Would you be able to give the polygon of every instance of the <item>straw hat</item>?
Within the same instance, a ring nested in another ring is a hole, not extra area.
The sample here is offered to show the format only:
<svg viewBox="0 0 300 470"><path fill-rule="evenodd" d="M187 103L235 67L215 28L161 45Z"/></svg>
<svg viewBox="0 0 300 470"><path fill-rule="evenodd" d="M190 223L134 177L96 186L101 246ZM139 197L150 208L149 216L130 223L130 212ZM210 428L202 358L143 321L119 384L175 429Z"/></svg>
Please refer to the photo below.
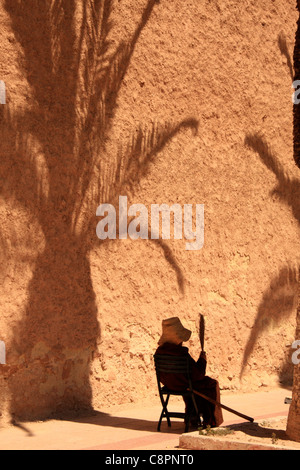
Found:
<svg viewBox="0 0 300 470"><path fill-rule="evenodd" d="M183 327L178 317L173 317L162 321L162 335L158 343L160 345L167 342L169 343L178 344L189 339L191 335L191 331Z"/></svg>

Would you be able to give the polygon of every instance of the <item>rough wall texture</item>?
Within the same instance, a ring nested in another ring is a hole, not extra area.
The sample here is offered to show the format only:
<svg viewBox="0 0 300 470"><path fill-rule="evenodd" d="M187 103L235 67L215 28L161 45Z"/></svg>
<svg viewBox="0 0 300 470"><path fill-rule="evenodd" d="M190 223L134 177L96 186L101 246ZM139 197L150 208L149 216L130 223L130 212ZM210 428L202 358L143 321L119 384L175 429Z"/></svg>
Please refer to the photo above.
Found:
<svg viewBox="0 0 300 470"><path fill-rule="evenodd" d="M48 1L43 11L35 0L0 2L0 32L1 50L0 79L6 81L7 105L1 105L0 174L1 191L0 208L1 236L0 337L7 345L7 365L0 365L2 417L11 415L24 419L42 417L71 410L134 402L142 399L157 400L152 355L159 339L163 317L178 316L194 332L188 345L194 357L199 353L198 324L200 311L206 318L205 346L208 358L208 374L218 379L222 389L254 389L292 380L291 345L295 338L295 306L299 256L299 215L300 175L292 160L292 80L290 64L297 18L293 3L285 0L189 0L155 1L140 0L98 1L96 6L103 7L101 19L92 29L93 16L87 2L62 2ZM205 244L200 251L186 251L184 240L113 240L100 242L96 235L96 206L126 194L129 204L205 204ZM99 49L101 63L95 62L96 40L99 31L110 40ZM122 40L126 46L117 49Z"/></svg>

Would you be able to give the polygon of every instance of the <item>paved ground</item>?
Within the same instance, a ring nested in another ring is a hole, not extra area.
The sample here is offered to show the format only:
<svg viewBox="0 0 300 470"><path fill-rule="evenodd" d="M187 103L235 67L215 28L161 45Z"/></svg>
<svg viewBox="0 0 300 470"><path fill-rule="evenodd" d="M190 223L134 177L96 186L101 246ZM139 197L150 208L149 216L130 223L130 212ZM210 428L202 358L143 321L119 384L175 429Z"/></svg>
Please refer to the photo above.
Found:
<svg viewBox="0 0 300 470"><path fill-rule="evenodd" d="M173 450L178 448L179 437L184 431L183 420L173 420L170 429L164 421L160 432L156 431L157 422L161 411L160 403L154 406L130 406L122 408L110 408L109 410L96 412L94 416L76 420L52 420L41 422L24 423L18 426L12 426L8 428L0 429L0 450ZM223 404L252 417L256 420L270 417L283 416L288 414L289 405L284 403L284 399L291 396L291 391L281 388L272 390L245 394L222 394L222 400ZM244 422L244 420L229 412L223 411L224 421L223 425L240 422ZM181 402L176 402L169 408L181 412Z"/></svg>

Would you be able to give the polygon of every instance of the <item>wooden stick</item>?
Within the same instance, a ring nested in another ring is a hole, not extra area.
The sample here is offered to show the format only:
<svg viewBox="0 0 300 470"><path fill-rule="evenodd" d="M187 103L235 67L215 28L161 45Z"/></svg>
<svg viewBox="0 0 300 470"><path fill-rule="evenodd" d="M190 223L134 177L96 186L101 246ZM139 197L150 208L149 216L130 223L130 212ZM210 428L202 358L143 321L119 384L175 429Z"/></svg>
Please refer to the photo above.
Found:
<svg viewBox="0 0 300 470"><path fill-rule="evenodd" d="M204 317L201 313L200 315L199 328L199 336L201 348L202 351L204 351L204 345L205 327L205 322Z"/></svg>
<svg viewBox="0 0 300 470"><path fill-rule="evenodd" d="M243 418L244 419L249 421L252 422L254 421L254 418L250 417L230 408L225 405L221 404L221 403L214 400L207 396L202 394L197 391L193 390L193 393L201 397L215 405L220 407L226 410ZM186 390L190 391L192 390L188 389Z"/></svg>

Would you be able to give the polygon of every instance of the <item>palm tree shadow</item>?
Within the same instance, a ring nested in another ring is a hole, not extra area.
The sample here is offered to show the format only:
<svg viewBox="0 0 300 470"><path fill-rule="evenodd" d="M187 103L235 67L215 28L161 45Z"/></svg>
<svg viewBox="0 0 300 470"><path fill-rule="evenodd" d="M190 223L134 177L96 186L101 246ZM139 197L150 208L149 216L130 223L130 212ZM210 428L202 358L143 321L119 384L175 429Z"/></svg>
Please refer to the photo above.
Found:
<svg viewBox="0 0 300 470"><path fill-rule="evenodd" d="M274 278L265 292L259 306L255 321L245 348L241 369L240 378L244 374L247 363L254 349L256 343L259 336L270 327L278 325L284 318L288 318L294 314L297 302L299 271L299 267L284 266L279 272L278 275ZM271 195L276 195L281 202L287 205L292 212L294 217L300 226L300 181L294 178L292 179L287 175L279 161L272 151L264 138L259 134L248 134L245 139L245 145L257 153L263 163L277 178L277 186L272 190ZM284 357L285 363L281 372L282 377L286 379L292 372L292 368L287 368L288 358Z"/></svg>
<svg viewBox="0 0 300 470"><path fill-rule="evenodd" d="M140 179L146 176L154 158L179 131L186 129L197 130L198 122L192 118L178 123L150 124L133 133L129 143L115 155L106 155L106 142L116 110L118 94L140 35L150 18L157 0L148 0L136 29L129 42L121 42L116 48L110 39L112 6L111 0L83 0L79 3L68 0L54 0L41 4L33 0L21 0L17 2L6 0L5 4L15 36L22 48L23 56L20 66L30 85L33 98L29 107L19 110L9 103L1 111L0 172L1 196L20 205L37 220L43 235L43 248L36 257L33 275L28 286L28 297L21 319L13 326L8 375L10 394L10 411L13 419L30 419L48 417L61 411L91 410L92 392L89 378L91 361L101 333L95 295L91 278L89 254L97 241L95 234L96 209L100 201L113 202L122 193L135 192ZM170 250L161 244L165 257L174 269L181 289L183 284L182 272Z"/></svg>

